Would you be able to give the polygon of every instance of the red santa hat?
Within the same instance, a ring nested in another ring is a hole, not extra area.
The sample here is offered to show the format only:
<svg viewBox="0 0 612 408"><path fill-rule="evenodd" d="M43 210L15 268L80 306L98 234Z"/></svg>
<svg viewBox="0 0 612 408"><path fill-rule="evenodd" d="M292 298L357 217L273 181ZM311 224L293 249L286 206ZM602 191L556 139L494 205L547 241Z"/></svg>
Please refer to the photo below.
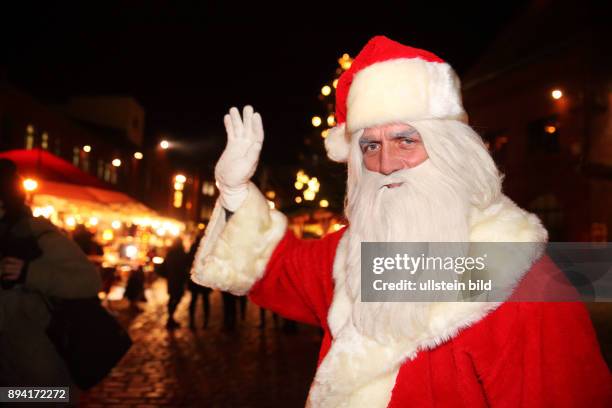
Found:
<svg viewBox="0 0 612 408"><path fill-rule="evenodd" d="M373 126L397 122L408 122L429 119L452 119L467 122L467 116L462 105L459 79L450 65L431 52L403 45L383 36L376 36L369 41L354 60L350 68L341 75L338 81L336 91L336 126L329 131L325 144L329 156L333 161L346 162L350 151L350 135L357 130Z"/></svg>

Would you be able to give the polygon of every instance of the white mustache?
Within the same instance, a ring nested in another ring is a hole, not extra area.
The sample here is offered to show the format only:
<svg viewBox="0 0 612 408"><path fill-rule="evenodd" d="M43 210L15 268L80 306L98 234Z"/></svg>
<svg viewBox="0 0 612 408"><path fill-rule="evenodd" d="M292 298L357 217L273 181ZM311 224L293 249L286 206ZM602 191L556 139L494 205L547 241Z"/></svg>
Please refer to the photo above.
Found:
<svg viewBox="0 0 612 408"><path fill-rule="evenodd" d="M398 187L410 181L414 177L415 169L420 166L416 166L418 167L399 170L395 172L388 175L385 175L367 170L368 174L368 177L370 177L372 182L379 190L385 188L389 188L389 185L398 184L397 188Z"/></svg>

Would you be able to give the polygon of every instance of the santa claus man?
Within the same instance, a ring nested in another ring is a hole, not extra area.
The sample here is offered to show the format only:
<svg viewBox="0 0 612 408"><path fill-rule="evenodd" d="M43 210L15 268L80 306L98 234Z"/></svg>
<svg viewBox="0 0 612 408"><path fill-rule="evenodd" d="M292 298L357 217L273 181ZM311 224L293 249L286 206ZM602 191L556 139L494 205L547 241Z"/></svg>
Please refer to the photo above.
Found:
<svg viewBox="0 0 612 408"><path fill-rule="evenodd" d="M338 123L325 142L330 159L348 163L346 214L350 226L316 241L300 241L287 228L287 217L270 206L250 179L255 171L264 136L261 117L248 106L241 113L234 107L225 118L228 142L214 172L221 193L192 269L193 282L239 295L248 294L252 301L283 316L322 327L324 333L317 370L305 405L313 407L368 407L603 406L610 402L611 381L585 307L578 303L471 302L460 303L438 302L361 302L360 245L363 241L470 242L546 242L547 234L537 217L522 210L501 193L501 177L480 137L467 125L457 76L449 65L430 52L405 46L381 36L370 40L338 82L336 93L336 116ZM504 272L517 282L531 271L555 266L537 250L519 258Z"/></svg>

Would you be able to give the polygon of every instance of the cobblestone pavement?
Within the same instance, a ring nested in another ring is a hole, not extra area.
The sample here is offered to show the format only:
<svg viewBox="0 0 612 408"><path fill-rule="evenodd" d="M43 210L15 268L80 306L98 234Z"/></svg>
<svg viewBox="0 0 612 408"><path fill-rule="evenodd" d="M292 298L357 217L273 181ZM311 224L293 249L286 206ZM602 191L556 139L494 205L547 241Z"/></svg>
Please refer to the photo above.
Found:
<svg viewBox="0 0 612 408"><path fill-rule="evenodd" d="M274 326L271 314L267 312L267 328L259 329L259 307L249 302L245 321L239 321L234 332L222 330L222 299L219 293L211 294L211 320L208 328L191 331L188 327L188 315L189 291L183 297L177 312L177 319L181 324L180 328L170 331L165 328L166 314L165 307L167 299L164 280L158 280L148 292L149 300L141 313L130 312L123 300L111 303L121 321L128 327L134 343L129 352L102 383L81 395L80 407L136 407L140 408L161 406L178 407L303 407L311 380L315 371L320 338L318 329L300 324L296 333L288 333ZM198 304L198 322L201 327L201 308Z"/></svg>
<svg viewBox="0 0 612 408"><path fill-rule="evenodd" d="M271 314L267 313L267 328L259 329L259 307L249 302L245 321L239 322L234 333L222 330L222 306L220 293L211 294L211 323L208 329L198 328L194 333L187 328L189 292L186 293L178 309L177 318L183 326L171 332L165 328L167 299L164 280L158 280L148 292L149 300L142 313L131 313L124 301L112 302L120 321L128 327L135 344L121 362L101 384L82 394L80 407L180 407L303 407L311 380L315 372L320 336L316 328L300 325L297 333L290 334L274 327ZM611 329L612 303L587 304L597 332L604 356L610 366L612 360L612 344ZM198 304L198 323L202 323L201 308Z"/></svg>

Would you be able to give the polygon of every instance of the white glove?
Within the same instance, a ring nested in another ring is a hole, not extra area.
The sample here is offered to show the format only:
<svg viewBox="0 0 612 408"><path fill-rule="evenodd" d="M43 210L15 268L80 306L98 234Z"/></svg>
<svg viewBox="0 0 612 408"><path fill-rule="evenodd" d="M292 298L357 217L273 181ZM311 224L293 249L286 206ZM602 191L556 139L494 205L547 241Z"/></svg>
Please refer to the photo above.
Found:
<svg viewBox="0 0 612 408"><path fill-rule="evenodd" d="M215 168L215 176L220 192L221 205L226 209L233 212L239 208L248 195L248 183L256 169L264 137L263 128L261 117L258 113L254 113L252 106L244 106L242 120L238 108L232 107L229 112L224 118L224 122L227 134L227 144Z"/></svg>

